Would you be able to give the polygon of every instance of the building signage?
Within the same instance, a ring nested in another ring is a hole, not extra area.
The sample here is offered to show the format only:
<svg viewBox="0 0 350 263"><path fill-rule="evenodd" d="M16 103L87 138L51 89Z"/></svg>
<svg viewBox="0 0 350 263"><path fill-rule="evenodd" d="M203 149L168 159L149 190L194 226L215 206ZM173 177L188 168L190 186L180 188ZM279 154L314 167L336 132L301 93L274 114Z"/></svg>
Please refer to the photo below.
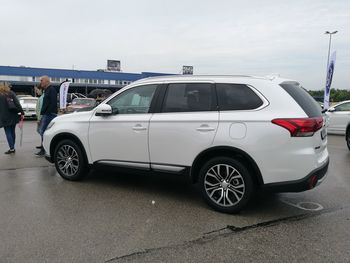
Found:
<svg viewBox="0 0 350 263"><path fill-rule="evenodd" d="M121 64L119 60L107 60L107 70L110 71L115 71L120 72L121 70Z"/></svg>
<svg viewBox="0 0 350 263"><path fill-rule="evenodd" d="M193 75L193 66L183 66L183 75Z"/></svg>

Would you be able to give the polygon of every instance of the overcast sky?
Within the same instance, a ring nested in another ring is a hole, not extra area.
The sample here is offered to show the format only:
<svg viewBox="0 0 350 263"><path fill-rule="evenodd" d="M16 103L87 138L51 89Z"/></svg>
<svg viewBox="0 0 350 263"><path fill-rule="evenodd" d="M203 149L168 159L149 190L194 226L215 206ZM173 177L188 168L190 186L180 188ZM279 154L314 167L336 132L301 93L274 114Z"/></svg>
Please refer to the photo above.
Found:
<svg viewBox="0 0 350 263"><path fill-rule="evenodd" d="M1 11L0 20L0 65L58 68L69 68L94 70L106 67L106 59L121 60L123 72L138 72L145 71L179 73L183 65L193 65L195 74L243 74L266 75L277 73L284 77L298 80L308 89L324 89L329 36L323 34L327 30L336 30L340 31L332 39L332 50L338 51L332 88L350 89L350 0L319 0L315 1L299 0L288 1L280 0L272 1L248 0L244 1L224 0L209 1L205 0L159 0L137 1L101 0L97 1L77 0L44 1L38 0L0 0Z"/></svg>

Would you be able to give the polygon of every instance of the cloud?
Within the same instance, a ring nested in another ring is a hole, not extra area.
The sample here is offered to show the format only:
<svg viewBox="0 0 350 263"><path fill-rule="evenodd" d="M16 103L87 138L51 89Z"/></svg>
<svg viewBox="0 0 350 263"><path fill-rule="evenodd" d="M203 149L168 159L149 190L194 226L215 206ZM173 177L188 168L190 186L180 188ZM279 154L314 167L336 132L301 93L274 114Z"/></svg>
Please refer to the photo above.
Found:
<svg viewBox="0 0 350 263"><path fill-rule="evenodd" d="M350 88L348 72L350 61L349 45L350 41L350 21L348 12L350 5L348 1L267 1L248 1L241 3L226 0L218 1L181 0L175 1L158 0L142 1L120 1L104 0L96 2L79 1L25 1L14 0L5 2L2 6L1 24L6 26L2 28L2 39L7 40L0 42L1 65L19 65L66 68L96 69L105 67L106 59L121 59L123 70L132 72L151 71L178 73L183 64L194 65L196 74L231 74L235 73L254 74L268 74L272 72L278 72L287 77L295 78L315 89L323 88L324 83L325 65L327 60L328 38L323 33L327 30L340 30L334 37L333 46L338 52L334 82L335 88Z"/></svg>

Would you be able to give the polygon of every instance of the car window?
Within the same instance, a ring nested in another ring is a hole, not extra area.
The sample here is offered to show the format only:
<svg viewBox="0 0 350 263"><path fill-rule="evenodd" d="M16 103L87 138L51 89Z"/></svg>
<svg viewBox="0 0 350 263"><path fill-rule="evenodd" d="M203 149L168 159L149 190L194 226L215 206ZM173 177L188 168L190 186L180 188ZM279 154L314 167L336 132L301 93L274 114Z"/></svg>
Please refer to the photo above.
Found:
<svg viewBox="0 0 350 263"><path fill-rule="evenodd" d="M175 84L169 84L167 90L162 108L162 112L182 112L205 111L211 111L216 106L213 94L213 88L212 84L208 83L177 83Z"/></svg>
<svg viewBox="0 0 350 263"><path fill-rule="evenodd" d="M310 118L322 116L322 110L318 103L315 100L299 83L290 81L287 81L280 84L280 86L293 98Z"/></svg>
<svg viewBox="0 0 350 263"><path fill-rule="evenodd" d="M129 114L148 113L157 85L143 85L145 86L140 86L126 90L109 101L108 104L112 107L113 111L117 110L119 114Z"/></svg>
<svg viewBox="0 0 350 263"><path fill-rule="evenodd" d="M350 111L350 102L346 102L348 103L344 103L335 107L335 110L338 111Z"/></svg>
<svg viewBox="0 0 350 263"><path fill-rule="evenodd" d="M242 84L231 84L217 83L216 86L218 97L219 107L220 111L235 110L249 110L259 108L263 103L262 99L250 88L246 85Z"/></svg>

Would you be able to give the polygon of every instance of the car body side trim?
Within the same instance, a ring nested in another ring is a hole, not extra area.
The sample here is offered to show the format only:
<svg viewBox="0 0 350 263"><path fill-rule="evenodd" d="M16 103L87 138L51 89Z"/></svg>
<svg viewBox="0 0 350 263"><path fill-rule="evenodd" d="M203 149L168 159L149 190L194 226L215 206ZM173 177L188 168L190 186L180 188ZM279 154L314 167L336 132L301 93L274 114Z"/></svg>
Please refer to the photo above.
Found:
<svg viewBox="0 0 350 263"><path fill-rule="evenodd" d="M102 160L95 162L96 164L109 165L116 166L120 167L133 168L141 169L150 170L150 166L149 163L133 162L122 161L110 160Z"/></svg>
<svg viewBox="0 0 350 263"><path fill-rule="evenodd" d="M94 163L94 164L99 165L104 165L120 167L125 168L130 168L146 170L150 170L162 172L179 173L181 173L185 171L187 167L169 164L153 164L141 162L122 161L118 160L99 160Z"/></svg>
<svg viewBox="0 0 350 263"><path fill-rule="evenodd" d="M180 172L186 169L186 167L180 166L167 165L155 164L151 164L151 169L157 171L163 171L176 172Z"/></svg>

